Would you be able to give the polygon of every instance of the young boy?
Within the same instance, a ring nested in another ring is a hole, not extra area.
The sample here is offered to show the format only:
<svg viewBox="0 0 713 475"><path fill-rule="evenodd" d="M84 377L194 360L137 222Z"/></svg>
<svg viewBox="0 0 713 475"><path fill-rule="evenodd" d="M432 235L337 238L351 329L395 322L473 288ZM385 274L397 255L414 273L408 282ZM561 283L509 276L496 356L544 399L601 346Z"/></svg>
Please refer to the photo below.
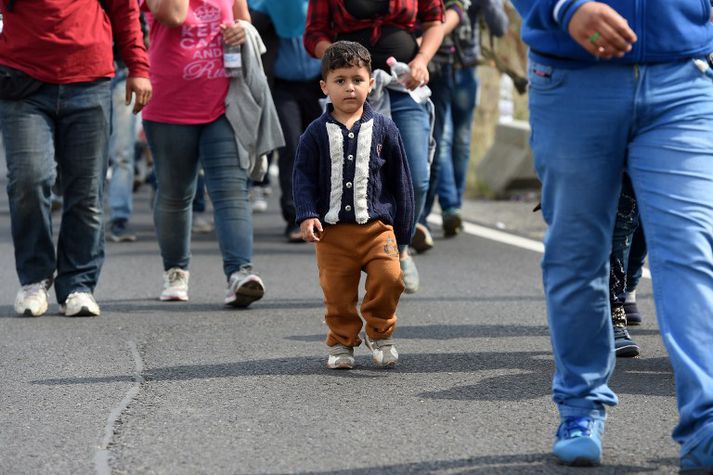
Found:
<svg viewBox="0 0 713 475"><path fill-rule="evenodd" d="M339 41L328 47L321 61L321 89L331 100L326 113L310 124L301 137L295 160L293 175L293 190L297 221L303 240L316 243L316 256L325 305L325 320L329 328L326 343L329 348L328 368L350 369L354 366L353 348L360 345L361 319L356 307L361 270L367 272L366 290L361 307L361 315L366 322L366 342L376 365L393 368L399 360L392 337L396 322L395 310L404 287L399 262L399 247L408 245L414 219L414 201L412 184L401 137L393 121L373 111L365 100L375 81L371 78L371 59L368 51L358 43Z"/></svg>

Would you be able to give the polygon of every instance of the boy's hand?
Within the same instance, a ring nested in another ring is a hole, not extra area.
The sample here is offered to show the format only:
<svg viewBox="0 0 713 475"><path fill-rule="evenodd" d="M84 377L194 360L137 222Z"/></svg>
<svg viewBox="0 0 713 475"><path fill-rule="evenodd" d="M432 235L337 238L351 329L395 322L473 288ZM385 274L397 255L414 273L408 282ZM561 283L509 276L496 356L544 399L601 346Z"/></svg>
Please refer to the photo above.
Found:
<svg viewBox="0 0 713 475"><path fill-rule="evenodd" d="M311 242L318 242L321 240L318 236L323 230L321 223L318 218L311 218L302 222L300 225L301 236L304 241Z"/></svg>

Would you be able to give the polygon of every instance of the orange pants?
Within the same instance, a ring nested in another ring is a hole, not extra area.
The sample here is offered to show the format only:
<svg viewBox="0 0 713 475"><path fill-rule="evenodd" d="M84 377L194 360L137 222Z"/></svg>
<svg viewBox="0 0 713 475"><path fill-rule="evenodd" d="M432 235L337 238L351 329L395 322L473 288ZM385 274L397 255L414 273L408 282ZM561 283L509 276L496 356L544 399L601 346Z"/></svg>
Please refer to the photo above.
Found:
<svg viewBox="0 0 713 475"><path fill-rule="evenodd" d="M393 333L397 319L395 311L404 288L397 244L392 227L377 220L366 224L338 224L325 227L320 242L316 243L316 253L321 286L324 292L325 320L329 328L326 344L332 346L339 344L351 347L359 346L361 342L359 335L362 327L362 321L357 310L358 288L362 270L367 274L365 286L366 290L361 307L361 315L366 322L366 333L373 340L388 338Z"/></svg>

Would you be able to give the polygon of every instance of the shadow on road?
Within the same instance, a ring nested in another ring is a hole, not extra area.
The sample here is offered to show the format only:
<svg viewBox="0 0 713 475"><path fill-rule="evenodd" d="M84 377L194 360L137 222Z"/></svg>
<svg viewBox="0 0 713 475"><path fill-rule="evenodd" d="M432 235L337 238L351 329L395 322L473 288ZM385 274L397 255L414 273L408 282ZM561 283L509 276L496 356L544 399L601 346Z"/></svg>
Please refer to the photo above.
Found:
<svg viewBox="0 0 713 475"><path fill-rule="evenodd" d="M441 461L431 461L368 467L357 469L318 471L289 472L294 475L353 475L400 474L430 475L436 473L456 473L460 475L493 474L573 473L571 468L558 465L550 454L516 454L514 455L497 455L473 457L464 459ZM583 470L588 474L606 474L643 473L659 471L666 465L675 465L678 461L670 459L660 459L649 461L654 466L642 466L618 464L614 465L604 465L597 468ZM269 475L287 475L275 473Z"/></svg>
<svg viewBox="0 0 713 475"><path fill-rule="evenodd" d="M549 337L548 326L529 326L509 324L476 324L470 325L464 324L462 325L434 325L398 326L397 333L398 339L444 340L466 338L489 338L512 337ZM325 339L325 334L314 334L310 335L295 335L286 337L287 340L307 342L319 342ZM651 329L638 329L631 332L636 335L656 335L659 331Z"/></svg>
<svg viewBox="0 0 713 475"><path fill-rule="evenodd" d="M549 352L474 352L470 353L425 353L405 354L399 366L391 371L373 367L366 356L357 357L357 369L350 371L334 371L325 368L323 356L281 358L205 365L183 365L149 369L141 374L149 384L153 381L181 381L220 378L251 377L268 375L303 376L321 375L328 377L357 379L366 378L396 377L400 375L438 373L472 373L476 384L420 393L417 397L434 399L497 401L511 401L535 399L549 395L553 365ZM620 361L612 381L613 389L622 394L638 394L652 396L669 396L675 391L670 364L665 357L624 361ZM51 385L95 384L128 381L134 381L131 375L35 380L32 384ZM511 369L512 373L482 378L476 372Z"/></svg>

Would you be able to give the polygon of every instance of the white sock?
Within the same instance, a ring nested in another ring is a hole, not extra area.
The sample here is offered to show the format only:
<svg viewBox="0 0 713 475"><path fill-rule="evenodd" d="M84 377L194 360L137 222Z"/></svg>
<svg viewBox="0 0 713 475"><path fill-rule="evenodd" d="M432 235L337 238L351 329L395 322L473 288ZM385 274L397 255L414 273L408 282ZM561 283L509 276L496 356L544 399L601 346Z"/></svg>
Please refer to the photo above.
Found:
<svg viewBox="0 0 713 475"><path fill-rule="evenodd" d="M626 292L625 297L625 303L635 303L636 301L636 290L630 292Z"/></svg>

